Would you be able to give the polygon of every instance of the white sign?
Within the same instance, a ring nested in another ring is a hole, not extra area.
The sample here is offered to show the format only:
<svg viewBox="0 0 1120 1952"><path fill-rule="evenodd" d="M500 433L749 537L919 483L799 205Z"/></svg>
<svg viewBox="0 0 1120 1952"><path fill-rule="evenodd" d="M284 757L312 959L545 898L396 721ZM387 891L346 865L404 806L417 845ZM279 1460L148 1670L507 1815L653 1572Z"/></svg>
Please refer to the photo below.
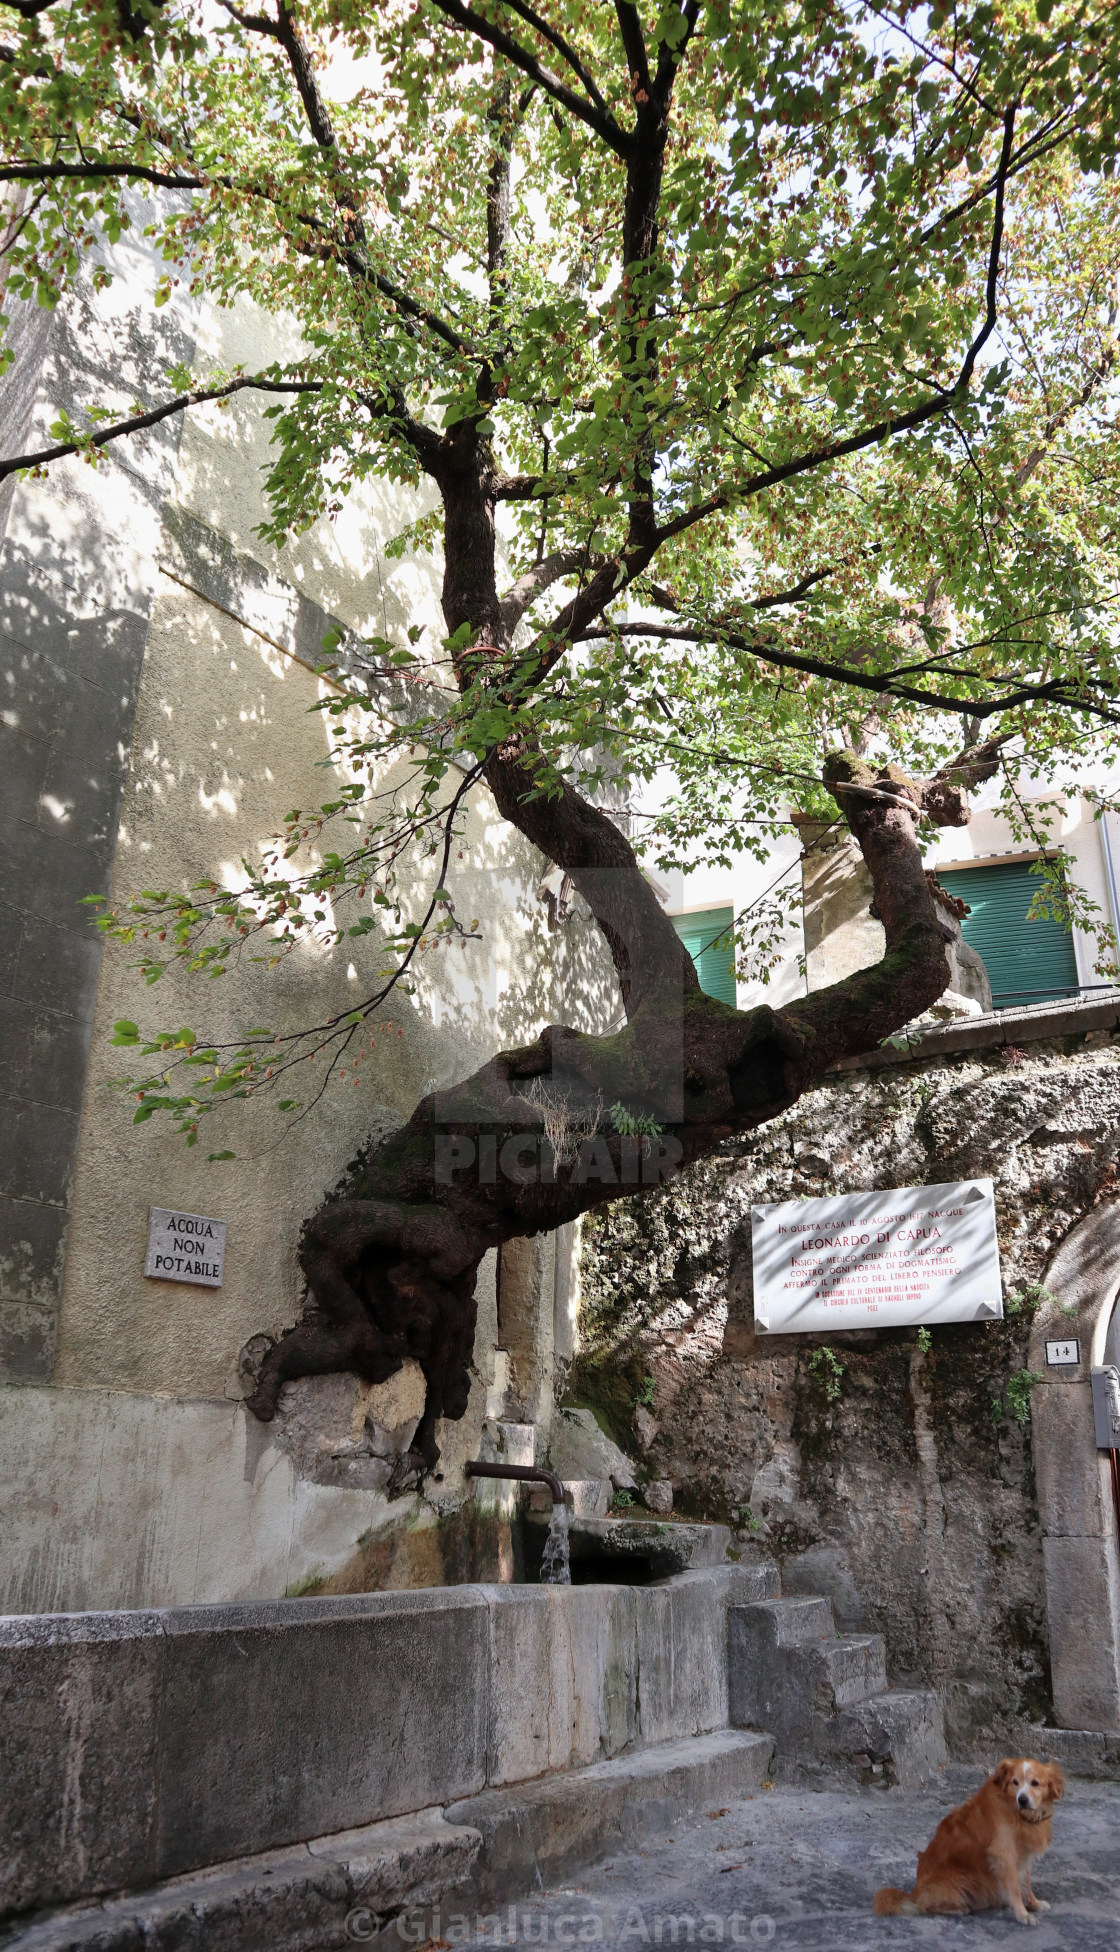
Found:
<svg viewBox="0 0 1120 1952"><path fill-rule="evenodd" d="M217 1219L153 1207L149 1211L149 1234L144 1274L150 1277L217 1287L222 1284L227 1223Z"/></svg>
<svg viewBox="0 0 1120 1952"><path fill-rule="evenodd" d="M1002 1318L1003 1310L992 1180L981 1180L859 1193L840 1198L781 1202L752 1207L755 1326L761 1333L820 1332L879 1326L906 1326Z"/></svg>
<svg viewBox="0 0 1120 1952"><path fill-rule="evenodd" d="M1080 1365L1079 1339L1047 1340L1045 1346L1047 1366Z"/></svg>

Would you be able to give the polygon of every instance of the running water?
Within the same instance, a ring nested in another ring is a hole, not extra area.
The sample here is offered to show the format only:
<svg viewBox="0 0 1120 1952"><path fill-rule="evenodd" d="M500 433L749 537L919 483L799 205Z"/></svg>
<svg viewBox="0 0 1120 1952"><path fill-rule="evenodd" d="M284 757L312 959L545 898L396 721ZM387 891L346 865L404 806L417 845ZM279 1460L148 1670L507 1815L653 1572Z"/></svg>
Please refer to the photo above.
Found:
<svg viewBox="0 0 1120 1952"><path fill-rule="evenodd" d="M568 1517L566 1505L562 1502L555 1502L553 1506L549 1528L542 1556L540 1576L541 1583L570 1584Z"/></svg>

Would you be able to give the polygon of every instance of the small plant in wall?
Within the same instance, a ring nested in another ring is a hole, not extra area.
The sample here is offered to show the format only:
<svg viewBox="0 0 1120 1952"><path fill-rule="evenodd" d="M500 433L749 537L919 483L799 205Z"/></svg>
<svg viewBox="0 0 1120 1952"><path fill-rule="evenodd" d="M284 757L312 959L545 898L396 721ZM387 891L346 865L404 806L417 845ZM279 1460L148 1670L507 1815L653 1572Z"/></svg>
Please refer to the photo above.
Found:
<svg viewBox="0 0 1120 1952"><path fill-rule="evenodd" d="M843 1365L831 1347L821 1346L809 1357L808 1368L813 1379L821 1388L827 1401L831 1403L841 1396Z"/></svg>
<svg viewBox="0 0 1120 1952"><path fill-rule="evenodd" d="M1028 1368L1013 1371L1008 1380L1004 1394L993 1397L991 1404L991 1421L997 1426L1009 1417L1021 1425L1026 1425L1031 1419L1031 1394L1035 1386L1043 1380L1041 1374Z"/></svg>
<svg viewBox="0 0 1120 1952"><path fill-rule="evenodd" d="M1008 1381L1006 1393L1010 1413L1021 1426L1029 1422L1031 1413L1031 1393L1034 1387L1043 1380L1041 1374L1028 1368L1023 1368L1012 1373Z"/></svg>
<svg viewBox="0 0 1120 1952"><path fill-rule="evenodd" d="M1033 1282L1023 1285L1012 1292L1006 1303L1006 1315L1017 1316L1025 1310L1032 1315L1044 1305L1054 1305L1064 1314L1076 1314L1076 1305L1065 1302L1046 1288L1043 1283Z"/></svg>
<svg viewBox="0 0 1120 1952"><path fill-rule="evenodd" d="M749 1532L752 1536L759 1537L763 1534L763 1524L748 1505L732 1508L732 1521L739 1530Z"/></svg>
<svg viewBox="0 0 1120 1952"><path fill-rule="evenodd" d="M929 1354L932 1344L931 1331L927 1327L923 1326L917 1330L917 1345L920 1352L923 1356Z"/></svg>

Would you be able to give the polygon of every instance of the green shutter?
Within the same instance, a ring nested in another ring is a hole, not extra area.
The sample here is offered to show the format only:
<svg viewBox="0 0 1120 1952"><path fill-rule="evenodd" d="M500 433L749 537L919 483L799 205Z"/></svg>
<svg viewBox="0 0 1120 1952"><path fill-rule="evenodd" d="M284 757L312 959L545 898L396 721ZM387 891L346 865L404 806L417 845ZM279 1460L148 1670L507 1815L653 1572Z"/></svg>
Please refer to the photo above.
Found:
<svg viewBox="0 0 1120 1952"><path fill-rule="evenodd" d="M989 866L939 872L938 879L947 891L969 903L971 913L962 920L962 936L980 955L986 966L996 1008L1022 1007L1078 993L1078 978L1071 932L1049 917L1027 921L1027 914L1040 883L1025 861Z"/></svg>
<svg viewBox="0 0 1120 1952"><path fill-rule="evenodd" d="M733 910L729 907L673 917L673 925L693 960L704 992L733 1007L736 1003L736 991L733 941L729 932L733 922Z"/></svg>

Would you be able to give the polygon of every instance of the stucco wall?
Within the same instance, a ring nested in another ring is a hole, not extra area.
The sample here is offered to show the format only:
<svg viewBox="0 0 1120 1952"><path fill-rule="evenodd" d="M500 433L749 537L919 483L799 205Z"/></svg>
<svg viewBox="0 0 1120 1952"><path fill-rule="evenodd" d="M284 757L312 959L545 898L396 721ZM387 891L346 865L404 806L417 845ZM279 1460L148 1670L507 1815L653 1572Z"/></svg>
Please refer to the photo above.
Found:
<svg viewBox="0 0 1120 1952"><path fill-rule="evenodd" d="M484 1268L472 1403L461 1425L442 1428L443 1469L424 1497L387 1498L373 1479L316 1469L361 1430L365 1416L399 1431L418 1413L417 1378L397 1378L379 1393L326 1379L298 1387L270 1433L245 1420L237 1357L250 1338L288 1327L301 1308L297 1233L364 1140L401 1122L425 1091L450 1082L557 1016L591 1029L618 1014L618 991L606 949L581 905L557 935L535 891L546 864L475 789L454 871L461 910L478 916L480 941L421 957L413 993L386 1004L356 1080L318 1091L323 1063L304 1064L306 1114L293 1122L262 1102L230 1105L191 1150L158 1119L137 1128L121 1081L134 1060L110 1043L113 1021L129 1017L145 1030L188 1023L211 1041L237 1040L255 1023L283 1032L351 1008L373 989L384 960L376 933L334 949L310 942L269 971L249 961L217 983L173 971L148 990L125 948L101 952L78 901L108 887L117 905L144 888L185 888L205 878L236 885L243 857L256 862L291 806L315 807L334 795L327 720L316 710L323 634L335 624L393 635L419 623L434 654L441 632L438 560L386 557L386 545L424 506L419 496L369 483L340 512L279 553L259 541L268 424L245 402L193 416L151 457L115 448L96 471L64 462L45 483L23 484L12 507L5 567L11 688L34 666L48 715L69 682L65 752L76 786L69 802L18 776L8 821L61 822L84 844L94 815L84 775L103 772L104 727L52 659L54 638L79 641L100 696L119 683L116 617L124 615L133 665L113 723L107 810L95 812L101 851L78 848L67 879L43 843L9 897L16 942L14 1008L48 1013L43 1041L60 1040L77 1010L77 1043L59 1108L34 1079L0 1165L0 1194L24 1202L15 1217L30 1241L42 1209L51 1219L33 1360L0 1372L47 1391L0 1390L1 1507L12 1528L0 1603L29 1611L273 1595L347 1561L380 1526L423 1527L465 1495L461 1463L478 1450L484 1417L504 1413L493 1362L498 1335L493 1265ZM138 246L121 286L70 308L58 360L41 369L38 419L75 389L73 331L85 327L98 370L80 370L80 398L97 399L101 379L158 375L173 356L260 367L284 349L286 328L244 305L171 318L167 345L153 343L144 304L153 269ZM217 1290L143 1276L149 1205L214 1215L228 1222L225 1280ZM36 995L19 990L19 939L44 911L61 944L39 944ZM436 866L415 853L399 869L404 910L422 913ZM81 997L69 998L66 930L80 943ZM28 1337L27 1298L11 1289L6 1322ZM32 1253L1 1238L13 1282ZM383 773L376 787L390 792L405 775Z"/></svg>
<svg viewBox="0 0 1120 1952"><path fill-rule="evenodd" d="M236 1041L250 1024L266 1023L280 1032L345 1012L373 990L385 957L378 933L329 949L309 943L272 972L246 961L235 976L209 983L172 971L149 992L124 949L107 954L98 991L89 1079L80 1141L55 1378L65 1384L141 1388L217 1397L234 1388L236 1356L250 1335L290 1324L298 1298L297 1232L371 1129L388 1129L407 1116L424 1087L461 1076L493 1049L532 1033L549 1016L545 910L534 894L541 860L493 815L481 793L466 823L469 898L478 910L484 940L427 956L412 997L402 995L379 1013L384 1028L352 1084L318 1058L303 1065L296 1090L310 1105L301 1120L277 1113L267 1100L231 1104L191 1150L157 1119L135 1128L132 1103L113 1087L130 1061L110 1043L113 1021L124 1016L145 1025L192 1023L208 1041ZM111 892L118 901L135 889L238 879L240 856L256 854L290 805L315 805L332 794L332 773L316 770L328 750L326 724L312 708L320 684L305 668L186 591L174 587L155 601ZM215 1214L229 1222L224 1286L211 1291L144 1278L148 1204ZM407 912L433 883L437 864L417 862L403 877ZM228 1149L238 1157L208 1165L207 1153Z"/></svg>
<svg viewBox="0 0 1120 1952"><path fill-rule="evenodd" d="M761 1131L734 1143L669 1187L601 1211L585 1223L581 1274L585 1349L575 1376L577 1391L627 1419L645 1374L653 1377L651 1475L673 1481L678 1511L734 1523L741 1551L765 1550L781 1562L785 1590L830 1594L841 1628L885 1632L892 1680L939 1687L952 1744L966 1751L980 1734L997 1740L1052 1711L1045 1574L1029 1424L1015 1419L1008 1384L1030 1366L1031 1285L1042 1282L1060 1244L1081 1216L1115 1192L1120 1111L1120 1037L1099 1031L1045 1043L975 1051L835 1077ZM863 1331L827 1339L843 1370L830 1400L826 1370L812 1364L826 1337L757 1337L753 1328L750 1234L751 1203L978 1176L995 1179L1005 1297L1013 1308L1002 1323L934 1328L925 1354L913 1330Z"/></svg>

